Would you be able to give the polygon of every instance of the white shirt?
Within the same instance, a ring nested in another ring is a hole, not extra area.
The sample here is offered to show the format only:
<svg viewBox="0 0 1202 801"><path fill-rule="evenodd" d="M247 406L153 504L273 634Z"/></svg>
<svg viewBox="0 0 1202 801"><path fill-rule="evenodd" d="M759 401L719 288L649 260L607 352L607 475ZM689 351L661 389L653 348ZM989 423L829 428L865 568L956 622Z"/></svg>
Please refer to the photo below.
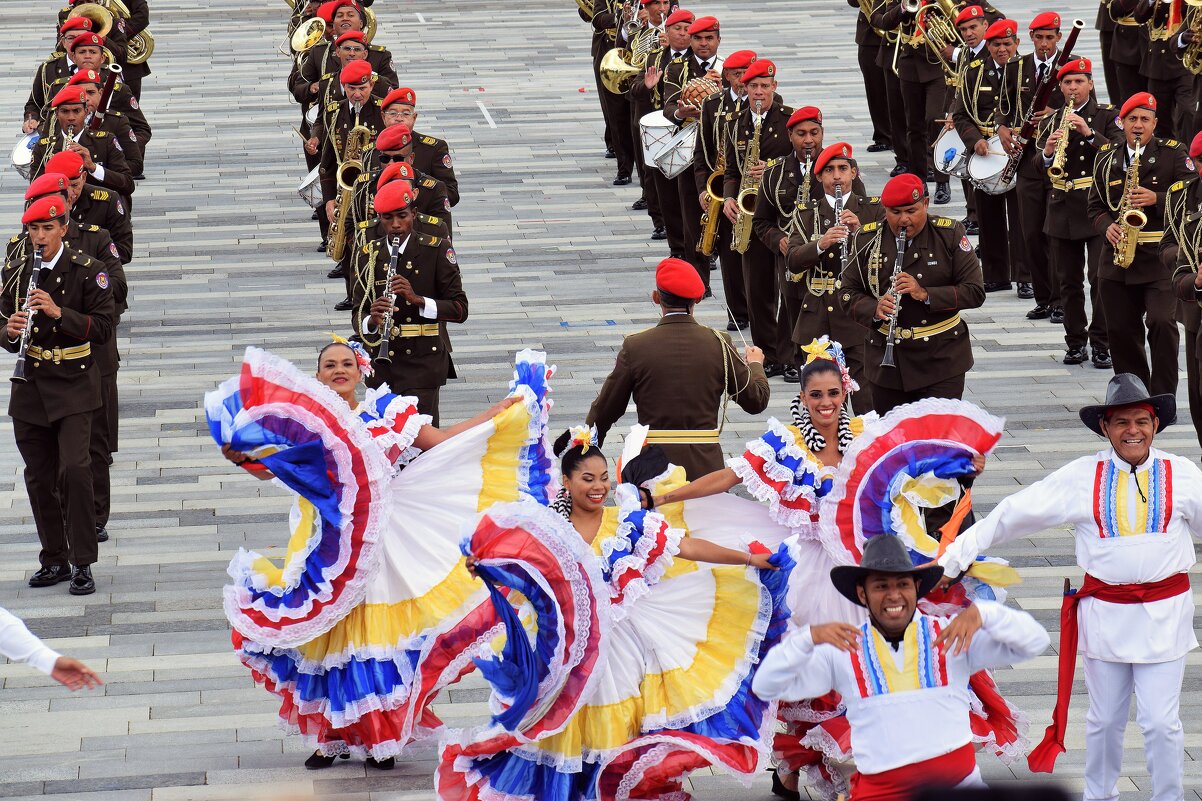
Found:
<svg viewBox="0 0 1202 801"><path fill-rule="evenodd" d="M21 620L3 608L0 608L0 654L11 660L24 663L46 674L50 674L60 654L46 646L42 641L32 634Z"/></svg>
<svg viewBox="0 0 1202 801"><path fill-rule="evenodd" d="M1202 536L1202 471L1191 461L1154 448L1134 473L1109 449L1076 460L1002 501L990 514L962 534L939 560L949 574L958 574L992 546L1059 526L1073 525L1078 565L1099 580L1109 584L1153 583L1189 570L1196 560L1191 537ZM1143 604L1117 604L1090 598L1082 599L1078 609L1081 653L1097 660L1127 663L1155 663L1178 659L1198 645L1192 626L1194 605L1190 592ZM1143 515L1154 516L1153 504L1171 508L1167 523L1162 519L1145 522ZM1171 468L1171 482L1162 482L1158 493L1150 470L1156 465L1158 477L1165 475L1164 464ZM1145 506L1140 499L1141 490L1151 503ZM1106 478L1097 479L1100 468Z"/></svg>
<svg viewBox="0 0 1202 801"><path fill-rule="evenodd" d="M60 247L53 257L49 259L43 259L42 265L42 269L46 271L54 270L53 269L65 251L65 243L60 243Z"/></svg>
<svg viewBox="0 0 1202 801"><path fill-rule="evenodd" d="M969 677L979 670L1007 666L1033 658L1043 652L1050 642L1047 632L1029 614L991 602L977 602L983 623L967 651L956 657L944 649L942 660L936 650L930 660L922 658L932 653L905 640L895 652L865 623L869 636L882 645L872 650L881 660L893 659L892 667L904 673L908 653L917 651L919 664L934 663L936 679L927 686L883 692L865 691L865 685L872 686L870 678L862 685L860 676L882 675L871 668L872 654L866 654L863 644L851 654L827 644L814 646L809 625L792 632L766 655L754 677L752 688L759 697L769 700L799 700L821 696L832 690L840 693L851 729L851 744L857 769L865 774L875 774L945 755L973 741L970 719ZM918 615L914 622L945 626L949 620Z"/></svg>

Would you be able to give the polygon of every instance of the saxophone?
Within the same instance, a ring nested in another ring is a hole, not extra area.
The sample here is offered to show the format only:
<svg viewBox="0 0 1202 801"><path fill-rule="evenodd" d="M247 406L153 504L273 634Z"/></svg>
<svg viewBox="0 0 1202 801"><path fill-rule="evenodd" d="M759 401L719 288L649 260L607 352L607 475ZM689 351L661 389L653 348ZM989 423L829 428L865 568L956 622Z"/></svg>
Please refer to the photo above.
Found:
<svg viewBox="0 0 1202 801"><path fill-rule="evenodd" d="M1138 146L1127 170L1121 203L1117 211L1117 220L1121 228L1120 240L1114 249L1113 264L1123 268L1129 268L1133 262L1138 244L1139 233L1147 223L1147 215L1140 209L1131 206L1131 192L1139 186L1139 169L1143 146Z"/></svg>
<svg viewBox="0 0 1202 801"><path fill-rule="evenodd" d="M355 183L363 170L362 156L363 152L372 139L372 131L366 126L356 124L349 133L342 154L337 173L338 192L335 201L335 212L328 236L327 255L334 261L341 261L345 253L348 235L347 229L352 203Z"/></svg>
<svg viewBox="0 0 1202 801"><path fill-rule="evenodd" d="M722 212L723 198L722 186L726 165L726 150L720 123L717 139L719 149L716 169L710 173L706 183L707 204L701 220L702 233L696 249L707 256L713 255L715 249L717 230Z"/></svg>
<svg viewBox="0 0 1202 801"><path fill-rule="evenodd" d="M741 254L747 253L752 233L752 221L758 197L759 180L750 176L750 166L759 163L761 129L762 125L762 101L757 101L754 112L756 116L753 133L745 155L742 180L736 201L739 211L737 220L734 225L732 240L732 249Z"/></svg>
<svg viewBox="0 0 1202 801"><path fill-rule="evenodd" d="M1061 138L1056 146L1051 164L1046 172L1051 179L1059 181L1063 180L1066 174L1067 147L1069 139L1070 129L1069 115L1074 113L1074 102L1070 100L1066 104L1063 117L1058 129L1061 133Z"/></svg>

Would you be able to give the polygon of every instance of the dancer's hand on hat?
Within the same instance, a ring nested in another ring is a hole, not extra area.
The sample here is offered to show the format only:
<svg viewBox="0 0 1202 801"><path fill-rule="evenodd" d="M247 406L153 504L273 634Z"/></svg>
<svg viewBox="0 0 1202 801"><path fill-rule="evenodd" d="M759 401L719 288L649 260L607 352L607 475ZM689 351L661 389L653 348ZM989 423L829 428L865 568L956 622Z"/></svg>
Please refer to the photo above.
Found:
<svg viewBox="0 0 1202 801"><path fill-rule="evenodd" d="M937 646L945 642L947 643L952 655L956 656L968 650L976 632L984 625L978 607L974 604L956 616L942 631L936 641Z"/></svg>
<svg viewBox="0 0 1202 801"><path fill-rule="evenodd" d="M835 622L810 626L810 633L814 645L823 644L829 644L843 651L849 652L853 651L858 647L859 629L848 624Z"/></svg>

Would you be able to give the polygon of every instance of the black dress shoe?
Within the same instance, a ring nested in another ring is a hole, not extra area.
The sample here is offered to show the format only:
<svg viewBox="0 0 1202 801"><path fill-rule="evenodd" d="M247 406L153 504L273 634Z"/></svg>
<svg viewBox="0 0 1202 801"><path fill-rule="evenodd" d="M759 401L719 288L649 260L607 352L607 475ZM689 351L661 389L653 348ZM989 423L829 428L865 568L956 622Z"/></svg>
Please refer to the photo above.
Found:
<svg viewBox="0 0 1202 801"><path fill-rule="evenodd" d="M1062 360L1064 364L1071 365L1081 364L1090 359L1086 348L1083 346L1081 347L1069 348Z"/></svg>
<svg viewBox="0 0 1202 801"><path fill-rule="evenodd" d="M109 539L109 535L105 527L97 527L96 532L97 542L100 543L107 542Z"/></svg>
<svg viewBox="0 0 1202 801"><path fill-rule="evenodd" d="M326 252L328 244L327 239L322 238L319 245L315 252L323 253Z"/></svg>
<svg viewBox="0 0 1202 801"><path fill-rule="evenodd" d="M316 221L319 219L319 213L318 209L314 209L314 210L311 215L311 220Z"/></svg>
<svg viewBox="0 0 1202 801"><path fill-rule="evenodd" d="M631 206L632 210L646 210L648 207L648 202L644 197L640 197Z"/></svg>
<svg viewBox="0 0 1202 801"><path fill-rule="evenodd" d="M898 164L890 171L889 176L891 177L895 177L899 175L908 171L908 167L906 165Z"/></svg>
<svg viewBox="0 0 1202 801"><path fill-rule="evenodd" d="M336 756L326 756L318 752L314 752L304 763L305 767L311 770L323 769L332 766L336 759L340 758L345 759L349 759L349 754L343 754Z"/></svg>
<svg viewBox="0 0 1202 801"><path fill-rule="evenodd" d="M146 177L144 173L140 173L134 176L133 175L133 180L140 181L145 180Z"/></svg>
<svg viewBox="0 0 1202 801"><path fill-rule="evenodd" d="M766 376L770 378L773 377L784 375L786 369L784 365L776 362L764 362L763 366Z"/></svg>
<svg viewBox="0 0 1202 801"><path fill-rule="evenodd" d="M749 321L745 319L735 320L739 330L747 330L749 327Z"/></svg>
<svg viewBox="0 0 1202 801"><path fill-rule="evenodd" d="M800 372L798 368L794 366L785 366L783 373L783 380L787 383L800 383Z"/></svg>
<svg viewBox="0 0 1202 801"><path fill-rule="evenodd" d="M800 801L801 797L800 793L796 790L789 790L780 780L776 769L772 769L772 793L778 797L787 801Z"/></svg>
<svg viewBox="0 0 1202 801"><path fill-rule="evenodd" d="M95 593L95 584L89 566L76 567L71 579L71 581L68 592L72 595L89 595Z"/></svg>
<svg viewBox="0 0 1202 801"><path fill-rule="evenodd" d="M979 223L975 220L967 218L961 222L964 226L967 234L975 235L979 233Z"/></svg>
<svg viewBox="0 0 1202 801"><path fill-rule="evenodd" d="M28 580L29 587L43 587L52 586L65 581L69 581L72 575L70 567L66 565L53 565L55 566L44 567L35 572L33 576Z"/></svg>
<svg viewBox="0 0 1202 801"><path fill-rule="evenodd" d="M713 296L712 289L708 287L707 286L703 297L704 298L712 298Z"/></svg>
<svg viewBox="0 0 1202 801"><path fill-rule="evenodd" d="M632 181L630 174L620 174L615 177L613 184L615 186L620 186L629 185Z"/></svg>
<svg viewBox="0 0 1202 801"><path fill-rule="evenodd" d="M395 759L391 757L383 760L377 760L368 756L366 763L367 766L380 770L393 770L395 763Z"/></svg>
<svg viewBox="0 0 1202 801"><path fill-rule="evenodd" d="M874 153L888 151L892 150L891 143L875 142L874 143L866 147L866 151Z"/></svg>
<svg viewBox="0 0 1202 801"><path fill-rule="evenodd" d="M932 169L927 169L925 177L925 181L930 182L935 182L937 179L935 171Z"/></svg>
<svg viewBox="0 0 1202 801"><path fill-rule="evenodd" d="M984 292L989 293L1012 289L1012 283L1008 281L1006 282L984 282Z"/></svg>
<svg viewBox="0 0 1202 801"><path fill-rule="evenodd" d="M1030 320L1037 320L1049 318L1051 311L1047 306L1041 305L1037 305L1026 314L1026 318Z"/></svg>
<svg viewBox="0 0 1202 801"><path fill-rule="evenodd" d="M666 230L664 226L656 226L651 234L650 239L659 241L668 239L667 238Z"/></svg>
<svg viewBox="0 0 1202 801"><path fill-rule="evenodd" d="M733 319L727 323L726 330L730 332L734 332L740 330L738 325Z"/></svg>
<svg viewBox="0 0 1202 801"><path fill-rule="evenodd" d="M1102 369L1111 369L1113 366L1112 360L1108 350L1101 348L1095 348L1092 355L1092 363L1095 368Z"/></svg>
<svg viewBox="0 0 1202 801"><path fill-rule="evenodd" d="M354 306L352 299L348 297L335 304L333 308L337 311L350 311Z"/></svg>
<svg viewBox="0 0 1202 801"><path fill-rule="evenodd" d="M1063 324L1065 321L1064 309L1060 307L1053 307L1049 316L1049 321L1054 324Z"/></svg>
<svg viewBox="0 0 1202 801"><path fill-rule="evenodd" d="M949 182L937 182L934 197L934 203L940 205L950 203L951 197Z"/></svg>
<svg viewBox="0 0 1202 801"><path fill-rule="evenodd" d="M337 279L344 278L346 274L343 266L340 262L336 267L328 272L326 276L329 279Z"/></svg>
<svg viewBox="0 0 1202 801"><path fill-rule="evenodd" d="M1034 298L1034 293L1032 284L1028 282L1017 282L1017 294L1020 299L1030 299Z"/></svg>
<svg viewBox="0 0 1202 801"><path fill-rule="evenodd" d="M607 147L604 154L604 158L609 159L616 159L616 153L612 147Z"/></svg>

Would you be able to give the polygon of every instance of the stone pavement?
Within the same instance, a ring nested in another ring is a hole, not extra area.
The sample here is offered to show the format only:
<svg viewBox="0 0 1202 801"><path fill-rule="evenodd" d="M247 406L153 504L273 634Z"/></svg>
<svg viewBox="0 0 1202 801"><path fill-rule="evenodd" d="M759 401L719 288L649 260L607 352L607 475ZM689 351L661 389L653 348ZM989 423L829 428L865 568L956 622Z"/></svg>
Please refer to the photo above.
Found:
<svg viewBox="0 0 1202 801"><path fill-rule="evenodd" d="M170 801L316 794L328 798L430 799L433 747L419 747L390 774L369 773L355 760L317 774L303 770L304 748L275 729L273 701L234 659L220 602L225 564L240 545L276 554L285 542L286 497L229 468L206 434L199 405L203 393L235 372L245 345L261 345L304 364L313 358L327 330L345 330L345 317L331 312L342 284L324 279L329 264L315 252L316 227L293 190L304 171L294 127L299 114L283 88L289 62L279 54L287 11L283 3L153 1L157 48L143 100L155 132L135 201L137 257L129 267L132 306L120 329L122 439L113 477L112 541L102 546L95 596L73 599L64 588L31 590L24 582L36 566L36 543L8 419L0 423L0 604L20 615L56 648L86 659L108 682L102 690L74 696L23 666L0 665L0 796ZM442 396L445 420L468 417L503 395L515 349L541 346L557 364L555 426L581 421L623 335L653 323L650 272L665 250L649 240L648 218L628 209L638 190L612 187L613 163L601 159L600 119L588 60L589 33L569 0L380 1L381 41L392 48L402 80L419 93L422 129L451 141L464 197L455 211L457 242L472 318L453 332L460 375ZM1007 419L1007 433L975 492L981 509L1100 443L1077 423L1076 408L1101 396L1108 375L1089 367L1065 367L1060 329L1022 317L1031 304L1008 294L969 314L978 363L969 378L969 398ZM766 0L754 6L729 0L695 7L724 21L723 53L750 46L778 63L785 100L822 106L829 138L867 145L868 126L852 40L854 11L839 0ZM0 13L10 44L0 56L0 109L15 131L34 66L51 48L54 4L5 2ZM999 551L1024 573L1013 599L1055 631L1060 582L1080 578L1066 533L1053 530ZM1050 654L997 678L1041 734L1050 710L1056 659ZM1201 684L1193 657L1183 699L1190 799L1202 788ZM766 778L747 791L728 778L698 774L692 781L698 799L767 799ZM483 715L485 694L476 680L449 691L441 710L453 724ZM1057 781L1079 788L1084 698L1078 697ZM1146 797L1149 789L1135 724L1127 738L1125 795ZM0 173L0 218L16 231L23 183L7 166ZM732 452L763 423L733 409L722 441ZM1197 457L1195 434L1182 423L1157 444ZM866 185L878 192L891 161L860 152ZM1074 0L1071 11L1090 22L1078 51L1095 58L1094 6ZM1033 781L1025 771L984 758L988 778ZM776 380L771 412L785 416L792 389ZM1004 4L1024 25L1036 8L1032 0ZM721 325L723 311L712 301L698 311L707 323ZM948 214L964 216L958 188Z"/></svg>

